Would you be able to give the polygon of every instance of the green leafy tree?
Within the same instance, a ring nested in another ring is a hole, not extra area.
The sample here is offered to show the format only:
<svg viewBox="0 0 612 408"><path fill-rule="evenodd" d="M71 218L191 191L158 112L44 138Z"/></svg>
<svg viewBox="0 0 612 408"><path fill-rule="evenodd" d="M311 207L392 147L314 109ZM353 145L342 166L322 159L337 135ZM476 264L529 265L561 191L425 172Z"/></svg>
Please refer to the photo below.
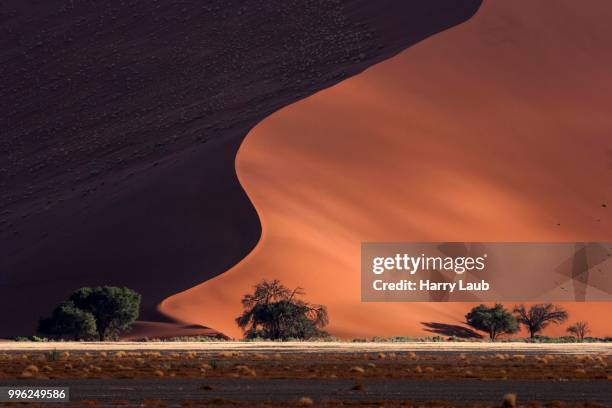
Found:
<svg viewBox="0 0 612 408"><path fill-rule="evenodd" d="M518 332L518 324L516 319L509 310L505 309L502 304L497 304L493 307L488 307L482 304L476 307L475 307L465 316L467 324L476 329L485 332L489 334L491 340L495 341L500 334L510 334Z"/></svg>
<svg viewBox="0 0 612 408"><path fill-rule="evenodd" d="M290 291L276 279L270 282L264 280L255 286L254 293L245 295L242 301L244 312L235 321L244 332L246 338L263 338L277 340L286 340L291 338L302 339L321 337L328 334L321 329L328 324L328 314L325 306L312 304L297 298L305 293L300 287Z"/></svg>
<svg viewBox="0 0 612 408"><path fill-rule="evenodd" d="M560 324L567 320L568 314L565 310L550 303L546 303L544 304L537 304L532 306L527 310L524 305L515 306L514 312L516 313L518 322L526 326L530 334L530 337L533 338L550 324Z"/></svg>
<svg viewBox="0 0 612 408"><path fill-rule="evenodd" d="M97 334L96 323L93 315L89 312L77 308L72 301L67 301L62 303L54 309L50 317L40 319L38 329L39 333L55 336L69 336L77 340L91 338Z"/></svg>
<svg viewBox="0 0 612 408"><path fill-rule="evenodd" d="M90 313L94 317L97 331L100 341L104 341L128 329L134 321L138 318L141 296L133 290L125 288L105 286L92 288L86 287L80 289L73 293L70 299L77 308Z"/></svg>

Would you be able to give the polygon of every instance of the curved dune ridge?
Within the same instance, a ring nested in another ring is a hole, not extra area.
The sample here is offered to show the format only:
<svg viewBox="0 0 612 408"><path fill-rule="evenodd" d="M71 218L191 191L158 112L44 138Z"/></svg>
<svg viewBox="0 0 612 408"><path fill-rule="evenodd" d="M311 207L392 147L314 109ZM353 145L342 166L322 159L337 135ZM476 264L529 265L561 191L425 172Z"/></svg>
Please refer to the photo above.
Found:
<svg viewBox="0 0 612 408"><path fill-rule="evenodd" d="M260 215L263 232L259 245L242 262L220 276L165 300L159 310L181 321L204 324L234 337L242 335L233 320L241 311L240 299L258 280L278 278L289 286L304 286L309 300L329 306L331 334L344 337L430 334L422 322L460 323L470 304L450 303L360 303L359 252L361 241L604 241L612 239L612 219L610 215L612 163L611 68L612 4L603 0L590 1L588 7L572 0L520 1L486 1L475 18L429 39L358 76L279 111L256 127L243 144L235 161L239 178ZM588 319L594 336L612 335L609 323L612 303L566 303L572 321ZM544 334L563 334L564 327L550 327Z"/></svg>

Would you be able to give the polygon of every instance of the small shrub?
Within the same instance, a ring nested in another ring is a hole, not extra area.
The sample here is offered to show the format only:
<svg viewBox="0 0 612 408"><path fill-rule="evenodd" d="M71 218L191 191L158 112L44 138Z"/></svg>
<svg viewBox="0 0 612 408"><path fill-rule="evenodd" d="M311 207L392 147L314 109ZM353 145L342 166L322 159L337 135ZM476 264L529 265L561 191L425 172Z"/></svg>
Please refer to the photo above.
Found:
<svg viewBox="0 0 612 408"><path fill-rule="evenodd" d="M507 394L503 397L502 404L502 408L515 408L516 404L517 398L515 394Z"/></svg>
<svg viewBox="0 0 612 408"><path fill-rule="evenodd" d="M16 336L15 338L14 336L14 341L19 342L27 342L31 341L30 337L24 336Z"/></svg>
<svg viewBox="0 0 612 408"><path fill-rule="evenodd" d="M24 369L27 371L29 371L35 374L39 372L39 368L35 365L29 365Z"/></svg>
<svg viewBox="0 0 612 408"><path fill-rule="evenodd" d="M303 397L298 400L298 406L310 406L314 405L314 403L312 399L308 397Z"/></svg>

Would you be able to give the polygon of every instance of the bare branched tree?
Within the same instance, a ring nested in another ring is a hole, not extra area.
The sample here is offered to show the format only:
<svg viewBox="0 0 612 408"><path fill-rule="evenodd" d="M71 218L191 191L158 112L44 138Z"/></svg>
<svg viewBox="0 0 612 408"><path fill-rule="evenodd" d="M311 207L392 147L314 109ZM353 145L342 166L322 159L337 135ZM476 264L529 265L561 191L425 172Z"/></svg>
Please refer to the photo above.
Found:
<svg viewBox="0 0 612 408"><path fill-rule="evenodd" d="M589 324L585 321L578 321L567 328L567 332L568 332L576 336L579 341L583 341L585 337L590 331Z"/></svg>
<svg viewBox="0 0 612 408"><path fill-rule="evenodd" d="M532 306L527 310L523 304L515 307L514 312L517 316L517 321L527 327L531 338L535 338L535 336L550 324L559 324L564 322L568 317L566 310L549 303L544 304L537 304Z"/></svg>

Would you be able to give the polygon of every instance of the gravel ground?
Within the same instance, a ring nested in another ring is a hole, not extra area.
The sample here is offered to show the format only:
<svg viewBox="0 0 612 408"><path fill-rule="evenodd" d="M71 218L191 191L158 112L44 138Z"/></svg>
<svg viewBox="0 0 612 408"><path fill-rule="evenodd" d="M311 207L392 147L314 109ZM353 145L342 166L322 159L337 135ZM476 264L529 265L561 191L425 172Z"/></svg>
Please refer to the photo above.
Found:
<svg viewBox="0 0 612 408"><path fill-rule="evenodd" d="M499 381L457 380L448 381L408 380L388 380L382 379L361 381L347 380L319 380L243 379L203 380L166 379L162 380L57 380L18 382L22 386L26 385L69 386L72 401L89 400L104 402L119 401L141 402L146 400L179 401L197 401L219 399L240 402L292 402L306 396L317 402L330 401L405 401L498 402L508 393L516 393L521 402L532 401L597 402L603 404L612 404L612 385L610 381L529 381L521 380ZM0 381L0 386L16 385L5 381ZM364 390L351 390L359 383Z"/></svg>

